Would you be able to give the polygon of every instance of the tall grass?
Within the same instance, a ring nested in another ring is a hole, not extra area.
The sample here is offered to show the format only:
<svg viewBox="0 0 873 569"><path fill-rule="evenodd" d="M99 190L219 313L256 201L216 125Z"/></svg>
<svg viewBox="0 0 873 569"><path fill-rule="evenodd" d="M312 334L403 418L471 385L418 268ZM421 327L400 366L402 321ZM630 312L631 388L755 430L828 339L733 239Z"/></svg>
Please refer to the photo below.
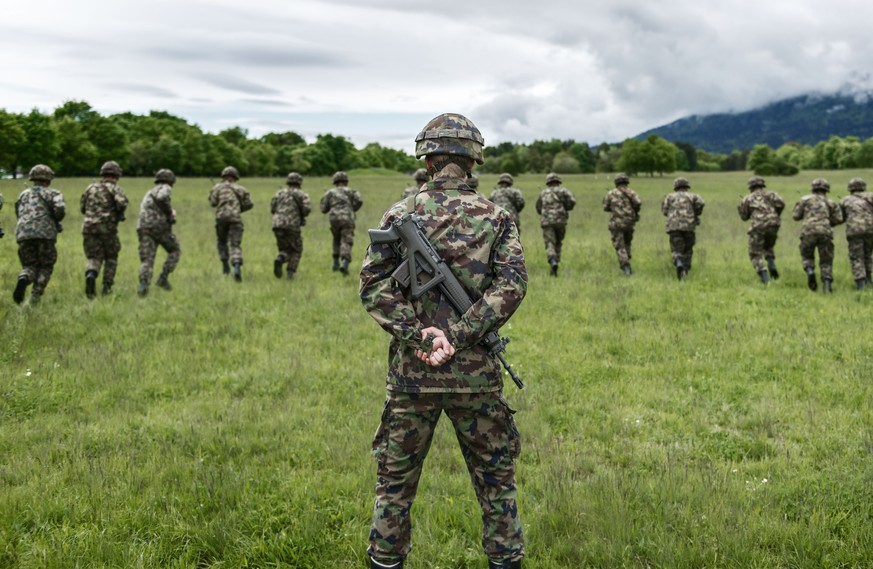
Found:
<svg viewBox="0 0 873 569"><path fill-rule="evenodd" d="M70 211L59 241L59 262L41 305L14 306L10 296L18 272L12 206L22 183L0 182L7 204L0 216L6 234L0 249L0 567L363 567L375 478L369 449L383 401L388 339L359 306L356 280L332 272L327 220L315 210L304 230L305 252L297 278L291 282L271 276L275 249L267 208L279 180L243 179L257 205L245 218L243 284L220 275L206 179L179 179L174 195L182 257L169 293L154 287L146 299L137 298L136 210L151 181L123 178L132 206L121 233L123 247L114 295L87 301L77 200L90 179L57 179ZM854 292L842 229L837 230L834 295L808 292L797 251L799 228L786 214L776 251L782 278L765 288L759 284L746 254L746 227L735 214L747 174L688 174L693 187L707 202L690 280L676 282L658 203L671 188L671 177L632 179L645 204L634 242L634 277L625 279L618 270L600 203L611 180L603 175L567 176L565 182L580 202L571 217L559 279L550 278L533 205L543 176L517 177L529 205L522 213L522 234L530 276L529 295L505 332L513 338L508 355L529 387L506 389L524 440L519 466L520 504L531 567L865 567L873 557L873 425L869 331L873 291ZM483 567L478 508L451 429L443 423L428 459L415 509L411 568ZM404 176L356 175L351 182L363 195L353 262L360 262L367 233L409 182ZM840 171L767 179L792 207L813 178L824 174L837 189L862 172ZM316 203L329 180L309 177L303 185ZM485 175L481 187L488 194L497 177Z"/></svg>

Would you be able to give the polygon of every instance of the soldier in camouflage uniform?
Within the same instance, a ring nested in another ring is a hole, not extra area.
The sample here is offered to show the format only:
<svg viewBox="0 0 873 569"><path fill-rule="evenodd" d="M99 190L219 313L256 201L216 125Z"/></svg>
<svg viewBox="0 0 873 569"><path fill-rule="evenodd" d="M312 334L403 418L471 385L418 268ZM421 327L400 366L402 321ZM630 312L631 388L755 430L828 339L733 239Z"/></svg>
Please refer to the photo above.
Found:
<svg viewBox="0 0 873 569"><path fill-rule="evenodd" d="M520 233L520 213L523 209L525 205L525 201L521 191L513 187L514 179L509 173L502 173L498 179L498 187L491 193L490 200L510 213Z"/></svg>
<svg viewBox="0 0 873 569"><path fill-rule="evenodd" d="M87 298L96 297L96 281L102 265L104 265L102 295L110 294L114 282L121 245L118 235L118 223L125 219L125 211L129 202L122 188L117 183L123 172L116 161L108 161L101 166L102 181L88 186L80 199L80 209L84 219L82 228L84 249L86 258L85 291Z"/></svg>
<svg viewBox="0 0 873 569"><path fill-rule="evenodd" d="M471 174L467 178L466 182L469 187L474 190L478 191L479 183L479 179L475 176Z"/></svg>
<svg viewBox="0 0 873 569"><path fill-rule="evenodd" d="M301 188L303 178L298 172L290 172L286 179L287 187L279 190L271 201L272 227L277 243L279 253L274 262L274 275L278 278L282 277L283 265L287 262L287 278L292 280L297 270L303 250L303 243L301 229L311 211L311 204L309 196Z"/></svg>
<svg viewBox="0 0 873 569"><path fill-rule="evenodd" d="M632 274L630 262L631 258L631 245L634 233L635 224L639 219L639 212L641 208L641 201L637 193L629 188L629 178L626 174L620 173L614 177L615 188L608 191L603 201L603 210L611 213L608 225L612 242L616 252L619 266L628 277Z"/></svg>
<svg viewBox="0 0 873 569"><path fill-rule="evenodd" d="M781 214L785 206L785 202L777 193L767 190L764 179L759 176L753 176L747 183L750 193L744 197L738 208L739 217L744 221L752 220L748 231L749 239L749 257L763 284L769 284L770 278L778 280L779 274L775 264L775 255L774 248L781 223Z"/></svg>
<svg viewBox="0 0 873 569"><path fill-rule="evenodd" d="M349 275L348 267L351 260L351 252L354 242L355 220L355 212L359 210L363 203L359 192L348 187L349 177L344 171L339 171L334 174L332 181L335 187L328 189L320 200L320 209L323 214L328 214L333 241L332 246L333 264L332 269L335 271L339 270L345 277Z"/></svg>
<svg viewBox="0 0 873 569"><path fill-rule="evenodd" d="M818 248L821 274L824 293L832 292L832 265L834 256L833 227L844 221L843 214L838 204L826 197L830 187L826 179L818 178L811 183L812 194L803 197L794 207L792 216L795 221L802 221L800 240L800 251L804 269L808 278L808 288L813 291L817 290L817 283L815 273L815 252Z"/></svg>
<svg viewBox="0 0 873 569"><path fill-rule="evenodd" d="M562 243L566 233L566 227L568 220L568 212L572 210L576 204L575 198L569 190L562 186L562 179L557 173L549 173L546 178L546 188L542 190L536 202L536 211L541 217L541 224L551 275L557 277L559 264L561 257Z"/></svg>
<svg viewBox="0 0 873 569"><path fill-rule="evenodd" d="M704 200L698 195L689 191L690 185L687 179L680 177L675 179L673 185L674 191L666 196L663 201L661 207L663 215L667 217L666 224L666 231L669 235L672 259L677 271L677 279L684 280L692 267L693 248L696 242L696 236L695 232L705 205Z"/></svg>
<svg viewBox="0 0 873 569"><path fill-rule="evenodd" d="M233 266L234 281L241 282L241 267L243 263L241 244L244 228L241 213L252 209L253 205L249 191L238 183L239 177L239 171L234 166L227 166L221 171L222 181L215 185L210 192L208 200L211 206L215 208L217 243L218 252L224 274L230 274L230 265Z"/></svg>
<svg viewBox="0 0 873 569"><path fill-rule="evenodd" d="M29 180L33 182L33 187L25 190L19 196L15 205L17 221L15 234L19 247L18 254L22 266L13 295L14 301L19 304L23 302L27 287L32 283L31 303L39 302L51 277L57 258L56 242L58 233L62 231L61 222L65 215L65 202L60 191L48 187L54 176L53 172L48 166L40 164L33 167L29 173Z"/></svg>
<svg viewBox="0 0 873 569"><path fill-rule="evenodd" d="M414 174L413 178L417 185L410 186L405 189L402 194L401 199L405 199L412 195L417 194L422 185L428 182L429 178L426 169L420 167Z"/></svg>
<svg viewBox="0 0 873 569"><path fill-rule="evenodd" d="M516 504L515 462L520 446L512 411L503 397L501 367L479 342L490 331L504 324L520 305L527 288L527 275L517 229L509 214L471 189L464 181L475 162L482 163L482 136L466 117L446 113L430 121L416 138L416 157L424 156L433 179L413 199L394 204L383 217L379 227L386 228L412 208L421 219L427 236L467 290L479 299L464 316L458 316L435 288L416 301L390 276L400 261L388 245L370 245L361 272L361 298L367 311L391 336L386 400L372 449L377 462L376 501L368 551L372 568L401 567L410 550L411 508L437 422L443 411L453 424L482 511L483 527L482 543L492 569L519 569L524 552L523 532Z"/></svg>
<svg viewBox="0 0 873 569"><path fill-rule="evenodd" d="M848 185L850 195L843 197L840 203L841 210L846 224L846 234L852 273L858 290L863 290L865 285L873 285L873 193L866 192L866 182L860 178L853 178Z"/></svg>
<svg viewBox="0 0 873 569"><path fill-rule="evenodd" d="M176 213L171 204L172 190L176 180L174 173L167 169L161 169L155 175L156 186L147 192L141 203L137 227L139 241L140 271L140 283L138 291L139 296L146 296L152 276L157 246L163 247L168 254L156 284L168 291L172 289L168 278L177 265L180 257L180 247L177 239L171 230L176 221Z"/></svg>

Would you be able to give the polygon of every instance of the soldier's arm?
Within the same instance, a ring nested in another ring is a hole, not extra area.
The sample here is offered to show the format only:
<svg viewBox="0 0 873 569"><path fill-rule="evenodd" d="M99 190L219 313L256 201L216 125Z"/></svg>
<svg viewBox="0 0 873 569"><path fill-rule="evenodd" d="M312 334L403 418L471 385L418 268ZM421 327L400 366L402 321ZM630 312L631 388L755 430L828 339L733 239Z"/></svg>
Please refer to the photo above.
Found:
<svg viewBox="0 0 873 569"><path fill-rule="evenodd" d="M55 191L52 197L53 215L56 221L60 222L64 219L66 211L63 196L60 192Z"/></svg>
<svg viewBox="0 0 873 569"><path fill-rule="evenodd" d="M329 189L323 196L320 201L320 210L323 214L327 214L330 210L330 205L331 198L330 200L331 193Z"/></svg>
<svg viewBox="0 0 873 569"><path fill-rule="evenodd" d="M524 197L520 190L516 190L516 200L514 204L516 209L519 213L523 210L526 204Z"/></svg>
<svg viewBox="0 0 873 569"><path fill-rule="evenodd" d="M542 213L542 195L540 195L537 199L535 205L535 207L537 214L541 215Z"/></svg>
<svg viewBox="0 0 873 569"><path fill-rule="evenodd" d="M88 192L89 192L90 186L89 187L89 188L85 190L80 199L80 212L83 216L86 212L86 208Z"/></svg>
<svg viewBox="0 0 873 569"><path fill-rule="evenodd" d="M666 196L662 202L661 207L662 215L667 216L669 212L669 196L670 195Z"/></svg>
<svg viewBox="0 0 873 569"><path fill-rule="evenodd" d="M363 201L359 192L355 190L351 190L351 196L352 206L354 211L358 211L362 207Z"/></svg>
<svg viewBox="0 0 873 569"><path fill-rule="evenodd" d="M114 197L117 209L122 212L125 211L129 203L128 197L122 188L118 186L115 187Z"/></svg>
<svg viewBox="0 0 873 569"><path fill-rule="evenodd" d="M238 186L239 190L240 200L240 205L241 213L253 209L253 202L250 194L247 189L241 186Z"/></svg>
<svg viewBox="0 0 873 569"><path fill-rule="evenodd" d="M804 216L804 200L801 200L794 206L792 214L792 218L796 221L800 221Z"/></svg>
<svg viewBox="0 0 873 569"><path fill-rule="evenodd" d="M749 206L748 199L744 198L738 206L738 213L742 221L748 221L751 216L751 212Z"/></svg>
<svg viewBox="0 0 873 569"><path fill-rule="evenodd" d="M171 191L168 186L164 186L154 193L153 196L155 204L169 217L173 217L173 211L171 201Z"/></svg>
<svg viewBox="0 0 873 569"><path fill-rule="evenodd" d="M841 224L845 222L845 217L843 211L839 205L835 202L829 201L830 218L830 222L831 226L836 226Z"/></svg>
<svg viewBox="0 0 873 569"><path fill-rule="evenodd" d="M572 211L576 204L576 199L570 191L563 187L562 198L564 206L567 211Z"/></svg>
<svg viewBox="0 0 873 569"><path fill-rule="evenodd" d="M297 191L296 194L299 209L302 217L307 217L310 213L312 208L311 203L309 196L305 192L301 191Z"/></svg>
<svg viewBox="0 0 873 569"><path fill-rule="evenodd" d="M705 201L699 195L695 195L694 205L695 215L700 217L705 207Z"/></svg>
<svg viewBox="0 0 873 569"><path fill-rule="evenodd" d="M612 211L610 195L608 192L604 197L603 202L602 209L606 212L610 212Z"/></svg>
<svg viewBox="0 0 873 569"><path fill-rule="evenodd" d="M211 189L208 198L209 204L213 207L217 207L218 203L218 184Z"/></svg>
<svg viewBox="0 0 873 569"><path fill-rule="evenodd" d="M772 204L778 216L783 212L785 205L784 199L780 196L774 192L772 195Z"/></svg>

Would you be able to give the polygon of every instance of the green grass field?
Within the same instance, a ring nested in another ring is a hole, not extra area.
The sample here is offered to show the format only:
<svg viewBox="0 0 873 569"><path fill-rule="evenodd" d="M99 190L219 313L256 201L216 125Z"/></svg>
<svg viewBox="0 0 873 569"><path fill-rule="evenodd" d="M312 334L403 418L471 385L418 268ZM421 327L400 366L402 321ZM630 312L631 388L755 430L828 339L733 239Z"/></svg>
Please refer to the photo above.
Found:
<svg viewBox="0 0 873 569"><path fill-rule="evenodd" d="M58 179L68 205L55 273L41 304L16 306L11 297L19 267L13 235L14 207L22 182L0 181L6 203L0 221L7 234L0 249L0 568L363 567L376 477L370 446L382 407L388 338L361 308L356 278L333 274L326 218L316 210L304 230L305 251L297 280L273 278L274 243L268 205L281 179L243 179L256 204L245 216L243 284L221 276L205 179L179 179L174 194L182 256L169 293L154 287L146 299L137 298L136 212L150 180L124 178L121 182L131 199L114 295L87 301L78 202L89 179ZM834 295L812 294L806 288L798 251L799 225L790 220L790 209L815 176L827 176L837 197L853 175L873 180L873 172L839 171L767 180L789 203L776 251L782 279L763 288L747 259L745 228L735 212L749 173L687 175L706 203L690 280L676 282L659 204L673 177L631 180L644 202L634 244L634 277L620 275L600 205L612 177L588 175L564 178L579 203L570 220L560 278L551 279L533 205L544 175L516 178L529 203L521 216L530 279L529 296L504 332L512 337L508 354L528 388L505 387L524 441L518 468L520 509L527 537L527 568L873 567L873 367L869 335L873 291L854 292L842 227L837 230ZM478 507L450 426L444 419L427 462L415 509L411 569L484 567ZM352 174L351 184L363 194L353 264L359 267L367 233L410 180L402 176ZM316 205L329 180L321 178L303 183ZM481 189L489 195L497 176L483 176Z"/></svg>

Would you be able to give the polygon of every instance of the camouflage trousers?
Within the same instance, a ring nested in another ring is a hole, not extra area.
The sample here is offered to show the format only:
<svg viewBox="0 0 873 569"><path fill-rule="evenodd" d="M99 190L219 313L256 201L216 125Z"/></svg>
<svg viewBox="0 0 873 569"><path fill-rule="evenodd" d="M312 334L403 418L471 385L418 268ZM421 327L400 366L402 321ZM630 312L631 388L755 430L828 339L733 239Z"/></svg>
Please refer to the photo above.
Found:
<svg viewBox="0 0 873 569"><path fill-rule="evenodd" d="M163 271L170 275L177 266L181 252L177 237L170 231L151 231L147 229L138 229L140 266L140 282L151 283L155 258L158 244L168 253L163 266Z"/></svg>
<svg viewBox="0 0 873 569"><path fill-rule="evenodd" d="M866 279L868 275L873 276L873 234L863 234L858 236L847 237L849 256L853 277L855 280Z"/></svg>
<svg viewBox="0 0 873 569"><path fill-rule="evenodd" d="M406 558L411 549L411 512L423 466L440 416L444 412L452 422L482 513L483 524L482 543L488 558L496 560L521 558L524 554L524 540L516 503L515 461L520 449L520 441L511 410L499 392L483 393L413 393L389 392L373 444L373 452L377 462L376 498L368 552L376 560L390 564Z"/></svg>
<svg viewBox="0 0 873 569"><path fill-rule="evenodd" d="M696 234L692 231L668 231L673 265L677 267L680 260L686 269L690 269L692 265L693 249L696 242Z"/></svg>
<svg viewBox="0 0 873 569"><path fill-rule="evenodd" d="M354 241L355 223L346 221L330 221L330 227L333 239L332 244L332 252L333 256L338 256L343 259L351 261L351 253Z"/></svg>
<svg viewBox="0 0 873 569"><path fill-rule="evenodd" d="M228 261L232 264L243 264L241 245L243 234L243 224L238 222L216 221L217 248L220 261Z"/></svg>
<svg viewBox="0 0 873 569"><path fill-rule="evenodd" d="M634 233L634 228L627 229L610 229L611 239L616 252L619 266L622 268L629 266L632 256L631 251L631 245Z"/></svg>
<svg viewBox="0 0 873 569"><path fill-rule="evenodd" d="M303 250L303 243L301 231L297 228L287 227L289 228L273 228L276 239L279 253L277 260L288 263L287 270L289 274L296 272L300 261Z"/></svg>
<svg viewBox="0 0 873 569"><path fill-rule="evenodd" d="M818 248L819 256L819 262L822 280L833 280L832 267L834 256L834 246L832 236L826 235L808 235L806 236L801 236L799 247L804 270L815 267L815 252Z"/></svg>
<svg viewBox="0 0 873 569"><path fill-rule="evenodd" d="M30 239L19 242L18 254L22 269L18 278L23 276L33 283L32 294L38 296L42 295L52 275L53 269L57 259L56 241L45 239Z"/></svg>
<svg viewBox="0 0 873 569"><path fill-rule="evenodd" d="M91 271L99 274L102 264L105 268L103 276L103 283L111 286L114 282L118 263L118 258L121 248L120 240L117 233L96 234L84 233L83 238L83 245L86 258L86 272Z"/></svg>
<svg viewBox="0 0 873 569"><path fill-rule="evenodd" d="M751 231L748 236L749 237L748 246L750 259L755 271L759 273L767 270L767 260L771 259L775 259L774 247L777 240L779 226L767 228Z"/></svg>
<svg viewBox="0 0 873 569"><path fill-rule="evenodd" d="M542 231L546 249L547 257L551 258L553 257L560 262L562 245L566 232L566 225L562 224L558 225L550 225L542 226Z"/></svg>

